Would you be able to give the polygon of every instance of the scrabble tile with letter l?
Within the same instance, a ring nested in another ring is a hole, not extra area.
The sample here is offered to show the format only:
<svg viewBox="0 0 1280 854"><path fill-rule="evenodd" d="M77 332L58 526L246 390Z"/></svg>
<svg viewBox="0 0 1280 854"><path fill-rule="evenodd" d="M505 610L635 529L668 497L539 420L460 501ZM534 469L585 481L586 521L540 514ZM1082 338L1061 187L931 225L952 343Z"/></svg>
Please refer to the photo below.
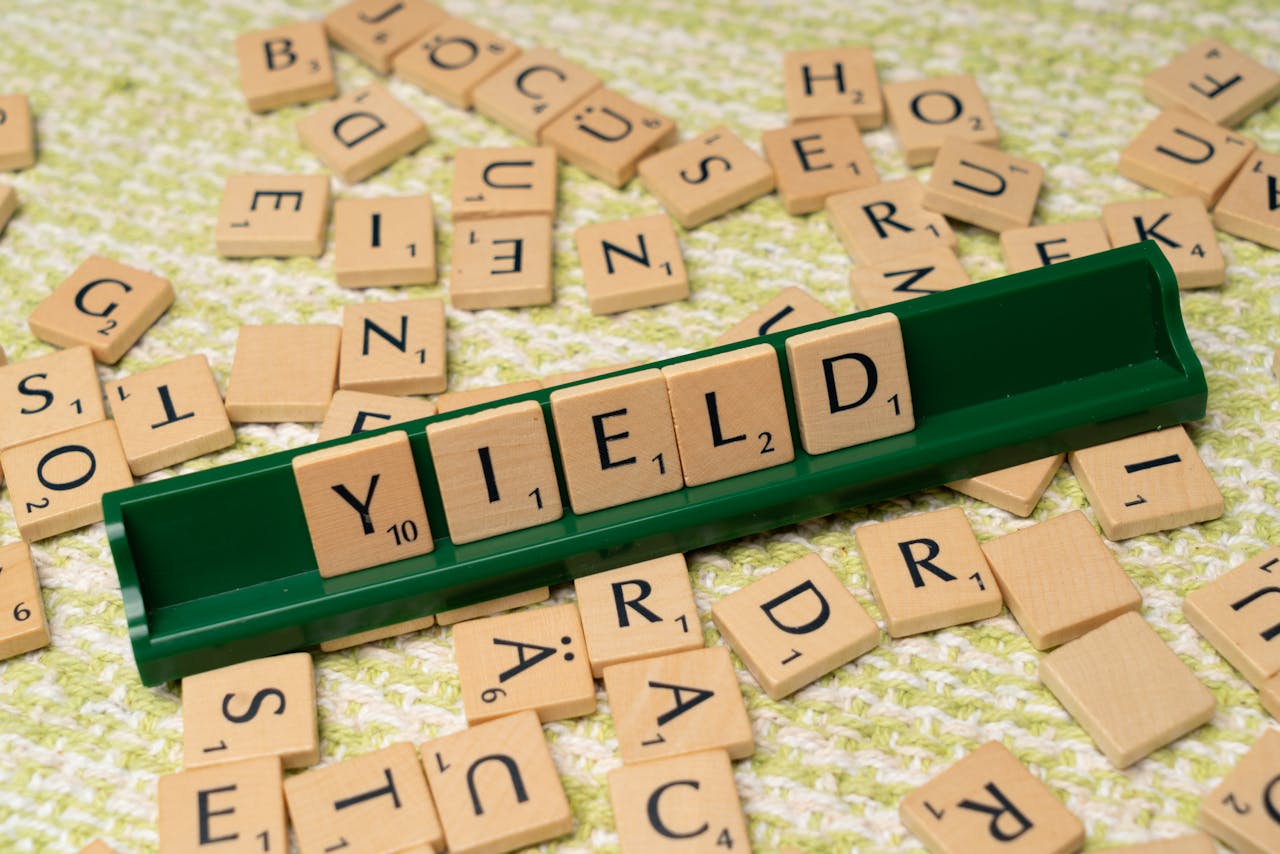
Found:
<svg viewBox="0 0 1280 854"><path fill-rule="evenodd" d="M879 182L879 175L852 117L833 117L806 121L763 133L761 140L765 154L774 172L777 187L787 213L794 215L810 213L821 209L827 197L837 193L871 186Z"/></svg>
<svg viewBox="0 0 1280 854"><path fill-rule="evenodd" d="M297 126L300 139L326 165L347 183L356 183L379 171L427 142L429 135L426 125L415 114L380 85L371 84L341 97L299 120Z"/></svg>
<svg viewBox="0 0 1280 854"><path fill-rule="evenodd" d="M1172 196L1191 195L1198 197L1207 207L1212 207L1256 147L1253 141L1179 108L1164 110L1121 151L1118 167L1119 174L1142 185Z"/></svg>
<svg viewBox="0 0 1280 854"><path fill-rule="evenodd" d="M337 282L341 287L354 288L432 283L437 279L434 217L430 195L393 198L339 199L334 206L335 240L334 270Z"/></svg>
<svg viewBox="0 0 1280 854"><path fill-rule="evenodd" d="M224 405L232 423L260 422L320 422L328 410L337 381L341 328L333 325L266 325L240 327Z"/></svg>
<svg viewBox="0 0 1280 854"><path fill-rule="evenodd" d="M163 854L177 854L205 850L252 851L264 854L286 854L290 850L280 760L273 756L263 756L163 775L158 782L159 851Z"/></svg>
<svg viewBox="0 0 1280 854"><path fill-rule="evenodd" d="M0 661L47 646L50 641L50 634L45 615L40 585L28 545L22 541L0 546Z"/></svg>
<svg viewBox="0 0 1280 854"><path fill-rule="evenodd" d="M676 137L676 125L672 120L609 89L599 88L588 94L541 131L539 138L543 144L552 146L565 160L596 178L618 188L625 186L635 176L638 162L655 151L670 145Z"/></svg>
<svg viewBox="0 0 1280 854"><path fill-rule="evenodd" d="M1188 594L1183 603L1183 611L1188 621L1256 688L1260 688L1280 670L1280 545L1264 551Z"/></svg>
<svg viewBox="0 0 1280 854"><path fill-rule="evenodd" d="M392 61L395 74L459 108L468 109L472 108L474 88L481 82L502 67L515 59L521 52L516 44L490 31L458 18L449 17L430 30L412 46L396 54Z"/></svg>
<svg viewBox="0 0 1280 854"><path fill-rule="evenodd" d="M946 139L953 138L995 147L999 142L999 132L986 101L973 77L966 75L951 76L885 84L883 91L889 121L899 139L908 166L921 166L932 162Z"/></svg>
<svg viewBox="0 0 1280 854"><path fill-rule="evenodd" d="M425 33L447 19L447 15L438 7L424 0L399 0L391 4L384 0L354 0L326 14L324 21L325 30L331 40L353 54L383 75L391 73L393 58Z"/></svg>
<svg viewBox="0 0 1280 854"><path fill-rule="evenodd" d="M794 123L814 119L844 116L852 117L860 130L871 130L881 127L884 117L883 98L872 52L868 47L841 47L810 50L789 51L783 55L784 92L789 120Z"/></svg>
<svg viewBox="0 0 1280 854"><path fill-rule="evenodd" d="M317 21L306 21L270 29L246 33L235 39L235 49L239 64L240 85L253 112L265 112L284 106L333 97L337 92L337 84L327 39L322 24Z"/></svg>
<svg viewBox="0 0 1280 854"><path fill-rule="evenodd" d="M938 150L922 204L928 209L997 232L1028 227L1031 220L1044 175L1044 169L1040 165L975 142L953 138L945 141Z"/></svg>
<svg viewBox="0 0 1280 854"><path fill-rule="evenodd" d="M630 220L589 225L579 229L575 234L590 309L593 314L608 314L680 300L689 297L689 285L678 239L670 217L664 213Z"/></svg>
<svg viewBox="0 0 1280 854"><path fill-rule="evenodd" d="M1024 518L1030 516L1065 459L1064 453L1016 466L945 484L948 488L989 504Z"/></svg>
<svg viewBox="0 0 1280 854"><path fill-rule="evenodd" d="M1260 152L1249 159L1236 175L1214 209L1213 222L1219 228L1229 233L1275 249L1280 249L1280 154Z"/></svg>
<svg viewBox="0 0 1280 854"><path fill-rule="evenodd" d="M723 750L710 750L615 769L608 774L609 793L622 851L639 853L679 849L694 851L737 850L749 846L749 837L728 754Z"/></svg>
<svg viewBox="0 0 1280 854"><path fill-rule="evenodd" d="M519 56L497 69L474 88L472 95L475 109L531 144L537 144L542 130L579 100L602 85L600 79L588 70L547 48L536 48Z"/></svg>
<svg viewBox="0 0 1280 854"><path fill-rule="evenodd" d="M1147 240L1155 241L1173 268L1179 287L1185 289L1221 285L1225 279L1226 263L1212 222L1203 202L1193 195L1169 198L1158 198L1116 203L1104 206L1102 215L1112 246L1123 246Z"/></svg>
<svg viewBox="0 0 1280 854"><path fill-rule="evenodd" d="M918 297L950 290L970 284L970 277L952 250L944 246L920 251L882 263L852 270L849 277L850 290L857 305L862 309L876 308Z"/></svg>
<svg viewBox="0 0 1280 854"><path fill-rule="evenodd" d="M1269 728L1221 783L1206 795L1200 806L1199 823L1202 828L1240 854L1269 854L1280 849L1280 809L1277 805L1277 791L1280 787L1280 732Z"/></svg>
<svg viewBox="0 0 1280 854"><path fill-rule="evenodd" d="M236 175L228 178L219 212L215 235L217 251L226 258L251 257L319 256L323 254L329 213L330 181L328 175Z"/></svg>
<svg viewBox="0 0 1280 854"><path fill-rule="evenodd" d="M446 389L446 324L444 304L439 298L423 298L410 300L353 304L344 307L341 341L338 384L341 389L400 395L438 393Z"/></svg>
<svg viewBox="0 0 1280 854"><path fill-rule="evenodd" d="M716 127L697 137L675 145L640 162L639 171L643 184L683 227L691 229L744 205L771 191L775 185L774 174L768 163L725 127Z"/></svg>
<svg viewBox="0 0 1280 854"><path fill-rule="evenodd" d="M924 188L916 178L910 177L880 183L866 188L839 193L828 197L824 204L837 236L848 253L859 265L872 266L925 251L947 247L955 250L956 236L944 216L923 207Z"/></svg>
<svg viewBox="0 0 1280 854"><path fill-rule="evenodd" d="M78 346L32 359L0 366L0 450L106 419L102 393L93 356L88 347Z"/></svg>
<svg viewBox="0 0 1280 854"><path fill-rule="evenodd" d="M0 171L20 170L34 165L36 157L34 126L31 116L29 101L26 95L16 94L0 96ZM0 229L4 225L0 221Z"/></svg>
<svg viewBox="0 0 1280 854"><path fill-rule="evenodd" d="M787 287L755 311L745 317L715 340L715 345L719 345L748 340L756 337L834 318L836 314L802 289L795 287Z"/></svg>
<svg viewBox="0 0 1280 854"><path fill-rule="evenodd" d="M1162 107L1180 106L1212 122L1228 127L1233 127L1280 95L1280 75L1217 39L1203 39L1146 77L1143 84L1143 92L1152 101Z"/></svg>

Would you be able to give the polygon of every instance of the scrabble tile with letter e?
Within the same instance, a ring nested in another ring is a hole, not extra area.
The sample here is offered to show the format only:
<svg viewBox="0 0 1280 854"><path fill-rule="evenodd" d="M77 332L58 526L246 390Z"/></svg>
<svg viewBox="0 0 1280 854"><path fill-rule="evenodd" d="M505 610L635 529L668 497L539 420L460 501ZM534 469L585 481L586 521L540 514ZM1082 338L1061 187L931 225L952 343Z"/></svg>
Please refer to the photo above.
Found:
<svg viewBox="0 0 1280 854"><path fill-rule="evenodd" d="M587 95L541 131L539 139L543 144L550 145L569 162L596 178L618 188L623 187L635 176L638 162L652 152L670 145L676 137L676 126L672 120L609 89L599 88Z"/></svg>
<svg viewBox="0 0 1280 854"><path fill-rule="evenodd" d="M740 321L715 340L715 346L749 340L756 337L834 318L836 314L802 289L788 286L759 308Z"/></svg>
<svg viewBox="0 0 1280 854"><path fill-rule="evenodd" d="M873 266L928 250L956 246L956 238L945 217L923 208L924 188L917 179L912 177L879 183L867 188L843 192L827 197L825 207L837 236L848 253L859 265Z"/></svg>
<svg viewBox="0 0 1280 854"><path fill-rule="evenodd" d="M1280 249L1280 155L1262 152L1251 157L1236 175L1214 209L1213 220L1216 226L1227 232L1275 249Z"/></svg>
<svg viewBox="0 0 1280 854"><path fill-rule="evenodd" d="M543 146L515 148L465 148L457 150L454 160L454 179L452 189L452 217L455 221L467 219L486 219L499 216L555 215L557 208L557 161L554 149Z"/></svg>
<svg viewBox="0 0 1280 854"><path fill-rule="evenodd" d="M17 94L0 96L0 171L19 170L34 165L36 158L34 127L31 117L29 101L26 95Z"/></svg>
<svg viewBox="0 0 1280 854"><path fill-rule="evenodd" d="M468 109L472 108L474 88L482 81L522 53L514 43L490 31L458 18L449 17L431 29L411 47L397 53L392 61L395 74L459 108Z"/></svg>
<svg viewBox="0 0 1280 854"><path fill-rule="evenodd" d="M344 306L338 384L343 389L389 394L421 394L441 392L446 388L446 325L444 305L439 298L420 299L388 302L373 302Z"/></svg>
<svg viewBox="0 0 1280 854"><path fill-rule="evenodd" d="M1183 611L1188 621L1255 687L1260 688L1273 676L1280 672L1280 583L1280 545L1264 551L1188 594L1183 603Z"/></svg>
<svg viewBox="0 0 1280 854"><path fill-rule="evenodd" d="M997 232L1027 227L1030 223L1044 175L1044 169L1039 165L978 143L953 138L945 141L939 149L924 197L924 206L928 209Z"/></svg>
<svg viewBox="0 0 1280 854"><path fill-rule="evenodd" d="M552 268L552 219L544 215L535 215L463 221L455 229L449 291L453 307L469 310L547 305L553 299Z"/></svg>
<svg viewBox="0 0 1280 854"><path fill-rule="evenodd" d="M1221 783L1206 795L1200 806L1199 825L1233 850L1242 854L1268 854L1280 849L1280 815L1276 803L1276 791L1280 786L1280 732L1269 728Z"/></svg>
<svg viewBox="0 0 1280 854"><path fill-rule="evenodd" d="M240 327L225 403L230 420L235 423L258 422L320 422L328 409L337 380L341 328L333 325L266 325Z"/></svg>
<svg viewBox="0 0 1280 854"><path fill-rule="evenodd" d="M432 402L419 398L396 396L344 390L334 392L330 406L320 427L318 442L427 417L436 413L436 408Z"/></svg>
<svg viewBox="0 0 1280 854"><path fill-rule="evenodd" d="M809 213L822 209L826 197L841 192L871 186L879 182L879 175L852 119L847 117L834 117L800 122L784 128L766 131L761 139L765 155L774 171L777 188L787 212L794 215Z"/></svg>
<svg viewBox="0 0 1280 854"><path fill-rule="evenodd" d="M90 349L81 345L33 359L0 366L0 450L105 419L105 408L94 360Z"/></svg>
<svg viewBox="0 0 1280 854"><path fill-rule="evenodd" d="M908 166L920 166L933 162L945 139L953 138L991 146L999 145L999 133L987 103L975 79L967 75L951 76L885 84L883 92L889 122L900 140Z"/></svg>
<svg viewBox="0 0 1280 854"><path fill-rule="evenodd" d="M749 837L728 754L723 750L710 750L615 769L608 774L609 793L622 852L637 853L672 850L709 851L732 850L749 845Z"/></svg>
<svg viewBox="0 0 1280 854"><path fill-rule="evenodd" d="M371 84L343 96L299 120L296 126L301 140L318 158L347 183L356 183L384 168L427 142L430 134L421 119L379 84Z"/></svg>
<svg viewBox="0 0 1280 854"><path fill-rule="evenodd" d="M1143 92L1152 101L1162 107L1180 106L1212 122L1229 127L1237 125L1254 112L1264 107L1280 95L1280 75L1217 39L1204 39L1177 56L1166 65L1148 75L1143 82Z"/></svg>
<svg viewBox="0 0 1280 854"><path fill-rule="evenodd" d="M247 257L319 256L323 254L329 213L330 181L327 175L236 175L228 178L218 215L215 237L218 253L226 258Z"/></svg>
<svg viewBox="0 0 1280 854"><path fill-rule="evenodd" d="M283 106L334 97L338 90L327 38L322 24L317 21L305 21L275 28L242 34L235 40L235 49L238 60L240 83L250 109L255 112L269 111Z"/></svg>
<svg viewBox="0 0 1280 854"><path fill-rule="evenodd" d="M721 126L646 158L639 164L639 172L645 188L654 195L684 228L693 228L746 204L772 190L776 184L770 165L725 127Z"/></svg>
<svg viewBox="0 0 1280 854"><path fill-rule="evenodd" d="M1197 197L1209 208L1216 203L1228 184L1256 147L1254 142L1179 108L1164 110L1121 151L1118 167L1119 174L1136 182L1171 196L1192 195Z"/></svg>
<svg viewBox="0 0 1280 854"><path fill-rule="evenodd" d="M630 220L589 225L577 230L575 236L590 308L593 314L609 314L636 308L652 306L687 298L689 294L689 285L678 239L670 217L664 213Z"/></svg>
<svg viewBox="0 0 1280 854"><path fill-rule="evenodd" d="M47 646L50 641L50 634L44 611L41 589L28 546L24 541L0 546L0 661Z"/></svg>
<svg viewBox="0 0 1280 854"><path fill-rule="evenodd" d="M354 0L330 12L324 17L324 27L330 39L356 56L383 75L391 73L393 57L428 31L446 20L447 16L440 8L424 0L399 0L390 4L384 0Z"/></svg>
<svg viewBox="0 0 1280 854"><path fill-rule="evenodd" d="M264 756L164 775L158 779L159 851L163 854L180 854L199 850L250 851L266 854L286 854L290 850L280 760L273 756Z"/></svg>
<svg viewBox="0 0 1280 854"><path fill-rule="evenodd" d="M950 290L970 284L971 279L952 250L943 245L875 265L852 270L849 279L851 293L858 306L863 309L877 308L921 296Z"/></svg>
<svg viewBox="0 0 1280 854"><path fill-rule="evenodd" d="M1100 220L1081 220L1003 231L1000 236L1000 243L1007 270L1012 273L1033 269L1104 251L1111 247L1105 228Z"/></svg>
<svg viewBox="0 0 1280 854"><path fill-rule="evenodd" d="M1192 195L1170 198L1158 198L1116 203L1103 207L1102 216L1112 244L1117 247L1148 240L1156 242L1175 272L1179 287L1183 289L1220 285L1225 279L1226 264L1214 227L1202 201Z"/></svg>
<svg viewBox="0 0 1280 854"><path fill-rule="evenodd" d="M501 66L476 86L472 93L475 109L530 143L537 144L541 130L583 97L600 86L600 79L588 70L547 48L536 48Z"/></svg>
<svg viewBox="0 0 1280 854"><path fill-rule="evenodd" d="M1059 454L1019 465L945 484L951 489L1024 518L1031 515L1065 458L1065 454Z"/></svg>
<svg viewBox="0 0 1280 854"><path fill-rule="evenodd" d="M845 46L825 49L790 51L783 55L784 92L789 120L794 123L807 120L841 116L852 117L860 130L871 130L881 127L884 117L884 104L872 51L866 47Z"/></svg>
<svg viewBox="0 0 1280 854"><path fill-rule="evenodd" d="M430 195L393 198L339 199L334 206L335 236L334 268L338 285L350 288L433 283L436 279L435 229Z"/></svg>

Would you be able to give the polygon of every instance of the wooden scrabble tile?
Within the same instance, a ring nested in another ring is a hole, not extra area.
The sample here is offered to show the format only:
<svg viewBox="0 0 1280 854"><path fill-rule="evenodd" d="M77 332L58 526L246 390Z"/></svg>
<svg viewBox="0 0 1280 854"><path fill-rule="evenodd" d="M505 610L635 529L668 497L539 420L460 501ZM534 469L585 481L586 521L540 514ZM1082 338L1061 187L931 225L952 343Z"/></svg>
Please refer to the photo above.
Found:
<svg viewBox="0 0 1280 854"><path fill-rule="evenodd" d="M331 577L432 552L434 545L407 433L396 431L293 457L292 466L318 568L322 577Z"/></svg>
<svg viewBox="0 0 1280 854"><path fill-rule="evenodd" d="M217 383L204 355L194 355L108 383L105 388L126 457L133 475L140 476L233 445L235 438Z"/></svg>
<svg viewBox="0 0 1280 854"><path fill-rule="evenodd" d="M1066 457L1064 453L946 484L951 489L1024 518L1029 517Z"/></svg>
<svg viewBox="0 0 1280 854"><path fill-rule="evenodd" d="M1239 671L1258 689L1280 672L1280 642L1273 642L1280 633L1280 604L1273 604L1270 594L1280 594L1277 578L1280 574L1280 546L1266 550L1188 594L1183 603L1183 611L1188 621Z"/></svg>
<svg viewBox="0 0 1280 854"><path fill-rule="evenodd" d="M11 658L47 646L50 642L50 632L46 621L40 585L27 542L16 542L0 547L0 660Z"/></svg>
<svg viewBox="0 0 1280 854"><path fill-rule="evenodd" d="M796 334L786 340L786 352L802 447L810 454L818 454L913 430L915 423L899 321L896 315L887 313Z"/></svg>
<svg viewBox="0 0 1280 854"><path fill-rule="evenodd" d="M1229 127L1237 125L1254 112L1266 106L1280 94L1280 75L1216 39L1204 39L1177 56L1166 65L1149 74L1144 80L1143 91L1150 100L1162 107L1182 107L1209 121Z"/></svg>
<svg viewBox="0 0 1280 854"><path fill-rule="evenodd" d="M551 392L550 401L567 491L573 512L582 514L682 489L683 479L666 383L660 370L651 369Z"/></svg>
<svg viewBox="0 0 1280 854"><path fill-rule="evenodd" d="M593 675L599 678L607 666L702 647L703 641L684 554L675 554L575 579L574 584Z"/></svg>
<svg viewBox="0 0 1280 854"><path fill-rule="evenodd" d="M186 770L161 776L158 781L158 803L159 849L162 854L178 854L204 849L288 854L290 848L287 827L281 763L275 756L263 756L212 766Z"/></svg>
<svg viewBox="0 0 1280 854"><path fill-rule="evenodd" d="M1130 611L1041 658L1038 676L1117 769L1127 767L1212 719L1216 705L1213 695L1138 613Z"/></svg>
<svg viewBox="0 0 1280 854"><path fill-rule="evenodd" d="M1171 196L1194 195L1211 208L1223 193L1228 184L1257 146L1253 141L1179 108L1165 110L1122 150L1118 164L1119 174L1136 182Z"/></svg>
<svg viewBox="0 0 1280 854"><path fill-rule="evenodd" d="M427 128L420 118L379 84L371 84L345 95L298 120L297 127L300 139L327 166L347 183L356 183L377 172L426 143L429 137Z"/></svg>
<svg viewBox="0 0 1280 854"><path fill-rule="evenodd" d="M859 527L854 533L872 589L891 637L897 638L971 622L1000 614L1003 605L1000 591L963 511L953 507Z"/></svg>
<svg viewBox="0 0 1280 854"><path fill-rule="evenodd" d="M1218 518L1224 511L1224 498L1181 425L1069 453L1068 460L1107 538L1119 540Z"/></svg>
<svg viewBox="0 0 1280 854"><path fill-rule="evenodd" d="M1260 701L1265 710L1278 720L1280 720L1280 673L1266 681L1261 688L1259 694Z"/></svg>
<svg viewBox="0 0 1280 854"><path fill-rule="evenodd" d="M114 422L100 421L6 449L0 454L0 466L7 477L14 518L22 537L30 543L102 520L101 496L106 492L133 486L133 480Z"/></svg>
<svg viewBox="0 0 1280 854"><path fill-rule="evenodd" d="M924 206L928 209L997 232L1026 227L1030 223L1044 175L1043 167L1031 161L1015 157L992 147L951 137L939 148L929 182L925 189Z"/></svg>
<svg viewBox="0 0 1280 854"><path fill-rule="evenodd" d="M224 404L233 423L260 422L317 422L322 420L329 406L337 379L341 327L334 325L279 325L241 326Z"/></svg>
<svg viewBox="0 0 1280 854"><path fill-rule="evenodd" d="M716 339L714 345L720 345L749 340L756 337L834 318L836 314L801 288L788 286L759 308L740 321Z"/></svg>
<svg viewBox="0 0 1280 854"><path fill-rule="evenodd" d="M460 622L454 626L454 641L464 712L469 725L525 710L536 711L543 723L589 714L596 709L595 687L577 605L563 604Z"/></svg>
<svg viewBox="0 0 1280 854"><path fill-rule="evenodd" d="M609 314L636 308L652 306L687 298L689 294L689 283L674 226L669 215L660 214L629 220L588 225L577 230L575 237L590 309L593 314Z"/></svg>
<svg viewBox="0 0 1280 854"><path fill-rule="evenodd" d="M427 742L421 746L422 762L441 817L448 850L452 854L509 851L546 841L572 831L574 818L536 713L524 712L503 717Z"/></svg>
<svg viewBox="0 0 1280 854"><path fill-rule="evenodd" d="M452 306L463 309L509 308L551 304L553 297L552 263L553 259L552 218L543 215L463 221L455 230L449 289Z"/></svg>
<svg viewBox="0 0 1280 854"><path fill-rule="evenodd" d="M394 198L340 199L334 205L335 237L334 267L337 283L343 287L354 288L434 283L436 279L435 227L430 195Z"/></svg>
<svg viewBox="0 0 1280 854"><path fill-rule="evenodd" d="M1280 155L1262 152L1251 157L1236 175L1214 209L1213 222L1220 229L1271 248L1280 249Z"/></svg>
<svg viewBox="0 0 1280 854"><path fill-rule="evenodd" d="M437 623L442 626L446 626L472 619L484 617L547 600L550 596L549 587L541 587L531 590L504 596L467 606L442 611L436 615Z"/></svg>
<svg viewBox="0 0 1280 854"><path fill-rule="evenodd" d="M95 839L77 853L80 854L118 854L114 849L101 839Z"/></svg>
<svg viewBox="0 0 1280 854"><path fill-rule="evenodd" d="M396 623L387 626L353 634L320 643L318 648L323 652L333 652L364 644L419 631L432 627L435 623L435 615L426 616Z"/></svg>
<svg viewBox="0 0 1280 854"><path fill-rule="evenodd" d="M77 427L104 420L106 415L93 356L87 347L73 347L37 358L0 367L0 450Z"/></svg>
<svg viewBox="0 0 1280 854"><path fill-rule="evenodd" d="M272 175L236 175L228 178L221 204L215 235L217 250L224 257L318 256L323 255L329 210L330 183L327 175L276 176Z"/></svg>
<svg viewBox="0 0 1280 854"><path fill-rule="evenodd" d="M183 748L184 764L188 769L251 757L279 756L285 768L300 768L315 764L319 758L315 686L311 654L302 652L249 661L185 677L182 682Z"/></svg>
<svg viewBox="0 0 1280 854"><path fill-rule="evenodd" d="M849 279L851 294L859 309L872 309L926 295L950 290L970 284L971 279L952 249L941 247L920 251L885 262L852 270Z"/></svg>
<svg viewBox="0 0 1280 854"><path fill-rule="evenodd" d="M724 749L700 752L615 769L608 774L609 792L621 850L625 852L647 852L679 849L684 850L711 851L749 845L749 836L728 753Z"/></svg>
<svg viewBox="0 0 1280 854"><path fill-rule="evenodd" d="M420 394L442 392L447 387L446 364L446 321L443 301L435 297L402 301L350 304L344 307L338 385L344 389L389 394Z"/></svg>
<svg viewBox="0 0 1280 854"><path fill-rule="evenodd" d="M1000 243L1007 271L1013 273L1037 268L1101 252L1112 248L1101 219L1066 222L1008 230L1001 233Z"/></svg>
<svg viewBox="0 0 1280 854"><path fill-rule="evenodd" d="M524 216L541 215L554 218L557 208L557 160L554 148L544 146L513 148L466 148L457 150L454 160L454 179L452 189L452 220L487 219L502 216Z"/></svg>
<svg viewBox="0 0 1280 854"><path fill-rule="evenodd" d="M392 61L395 74L452 104L463 109L472 108L474 88L482 81L518 56L521 51L514 43L490 31L458 18L448 17L430 30L411 47L396 54Z"/></svg>
<svg viewBox="0 0 1280 854"><path fill-rule="evenodd" d="M323 25L329 38L383 75L391 73L393 57L419 39L428 31L446 20L448 16L440 8L424 0L399 0L391 4L386 0L354 0L326 14Z"/></svg>
<svg viewBox="0 0 1280 854"><path fill-rule="evenodd" d="M645 188L654 195L684 228L693 228L746 204L772 190L775 185L773 171L766 162L726 127L721 126L641 160L638 170Z"/></svg>
<svg viewBox="0 0 1280 854"><path fill-rule="evenodd" d="M18 199L16 191L11 187L7 185L0 185L0 234L3 234L5 228L18 206Z"/></svg>
<svg viewBox="0 0 1280 854"><path fill-rule="evenodd" d="M1200 833L1174 838L1100 850L1096 854L1217 854L1218 850L1208 835Z"/></svg>
<svg viewBox="0 0 1280 854"><path fill-rule="evenodd" d="M776 352L769 344L758 344L661 368L667 386L686 486L694 486L791 462L795 457Z"/></svg>
<svg viewBox="0 0 1280 854"><path fill-rule="evenodd" d="M917 179L910 177L881 183L867 188L840 193L827 197L825 207L837 236L848 253L860 265L871 266L932 249L956 246L956 238L945 217L923 207L924 189Z"/></svg>
<svg viewBox="0 0 1280 854"><path fill-rule="evenodd" d="M1227 776L1200 802L1199 825L1233 850L1245 854L1266 854L1280 849L1280 819L1276 815L1274 792L1280 760L1280 731L1269 729L1263 732L1253 747Z"/></svg>
<svg viewBox="0 0 1280 854"><path fill-rule="evenodd" d="M540 405L533 401L522 401L427 425L426 431L452 542L458 545L553 521L562 517L562 505L551 450Z"/></svg>
<svg viewBox="0 0 1280 854"><path fill-rule="evenodd" d="M472 90L475 109L530 143L538 144L539 132L583 97L600 86L601 82L595 74L547 48L534 48L495 70Z"/></svg>
<svg viewBox="0 0 1280 854"><path fill-rule="evenodd" d="M884 120L883 98L872 52L868 47L843 47L785 52L783 56L784 91L789 121L794 122L840 116L847 116L854 119L859 129L868 130L879 128Z"/></svg>
<svg viewBox="0 0 1280 854"><path fill-rule="evenodd" d="M1220 285L1225 279L1226 264L1214 227L1202 201L1192 195L1172 198L1156 198L1111 204L1103 207L1103 220L1112 244L1118 247L1148 240L1156 242L1173 268L1181 289Z"/></svg>
<svg viewBox="0 0 1280 854"><path fill-rule="evenodd" d="M714 602L710 613L717 628L768 695L775 700L782 699L874 648L880 640L879 627L817 554L810 554Z"/></svg>
<svg viewBox="0 0 1280 854"><path fill-rule="evenodd" d="M494 402L541 389L544 385L541 381L534 379L511 382L496 386L443 393L435 399L436 410L441 414Z"/></svg>
<svg viewBox="0 0 1280 854"><path fill-rule="evenodd" d="M0 96L0 171L20 170L34 165L36 157L34 127L27 96L20 94Z"/></svg>
<svg viewBox="0 0 1280 854"><path fill-rule="evenodd" d="M264 112L288 105L329 98L337 94L337 84L328 43L323 25L317 21L304 21L279 27L242 34L235 41L241 87L252 111Z"/></svg>
<svg viewBox="0 0 1280 854"><path fill-rule="evenodd" d="M540 132L539 139L543 144L553 146L561 157L596 178L618 188L625 186L635 175L640 160L674 142L676 135L676 125L671 119L606 88L597 88L578 101Z"/></svg>
<svg viewBox="0 0 1280 854"><path fill-rule="evenodd" d="M1080 637L1125 612L1139 610L1143 597L1082 511L1076 510L985 542L981 547L1007 606L1033 645L1042 651Z"/></svg>
<svg viewBox="0 0 1280 854"><path fill-rule="evenodd" d="M417 752L410 742L399 743L287 778L283 788L302 853L340 850L437 852L443 850L443 829Z"/></svg>
<svg viewBox="0 0 1280 854"><path fill-rule="evenodd" d="M952 138L992 146L999 145L999 132L988 105L975 79L968 75L952 76L884 84L883 93L889 122L899 139L908 166L920 166L933 162L945 139Z"/></svg>
<svg viewBox="0 0 1280 854"><path fill-rule="evenodd" d="M643 362L631 362L627 363L605 365L574 371L568 371L550 374L542 378L543 387L548 388L574 383L587 379L591 379L615 372L639 366Z"/></svg>
<svg viewBox="0 0 1280 854"><path fill-rule="evenodd" d="M1084 846L1084 824L1064 806L1060 799L1002 744L992 741L979 747L903 799L898 810L904 825L934 854L990 854L1012 850L1050 854L1074 854Z"/></svg>
<svg viewBox="0 0 1280 854"><path fill-rule="evenodd" d="M825 199L836 193L872 186L879 182L879 174L852 118L843 116L802 121L779 129L764 132L761 139L764 152L774 172L777 189L787 212L794 215L809 213L822 209Z"/></svg>
<svg viewBox="0 0 1280 854"><path fill-rule="evenodd" d="M334 394L319 431L318 442L406 422L434 415L437 409L432 402L418 398L403 397L344 390L337 390Z"/></svg>

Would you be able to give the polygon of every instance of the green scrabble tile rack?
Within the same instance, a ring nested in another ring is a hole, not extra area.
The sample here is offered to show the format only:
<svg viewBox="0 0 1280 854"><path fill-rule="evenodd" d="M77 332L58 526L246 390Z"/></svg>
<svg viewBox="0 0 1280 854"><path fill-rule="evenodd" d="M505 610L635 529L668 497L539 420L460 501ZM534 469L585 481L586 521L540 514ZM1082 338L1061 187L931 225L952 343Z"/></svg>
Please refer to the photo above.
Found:
<svg viewBox="0 0 1280 854"><path fill-rule="evenodd" d="M392 428L408 431L436 543L430 554L327 579L318 573L291 467L291 458L319 447L354 441L349 437L107 494L103 499L106 527L119 578L135 660L144 683L154 684L218 666L310 646L325 640L675 552L686 551L1057 453L1204 417L1207 393L1202 367L1184 331L1175 276L1156 245L1148 242L899 304L630 369L668 365L767 341L785 366L785 340L800 332L886 311L899 316L916 418L915 431L816 456L798 447L792 463L587 514L566 512L558 521L456 547L450 541L425 436L425 425L476 411L462 410ZM1049 329L1080 331L1074 346L1043 346ZM555 442L547 389L509 399L538 401ZM789 384L783 381L793 434L798 435Z"/></svg>

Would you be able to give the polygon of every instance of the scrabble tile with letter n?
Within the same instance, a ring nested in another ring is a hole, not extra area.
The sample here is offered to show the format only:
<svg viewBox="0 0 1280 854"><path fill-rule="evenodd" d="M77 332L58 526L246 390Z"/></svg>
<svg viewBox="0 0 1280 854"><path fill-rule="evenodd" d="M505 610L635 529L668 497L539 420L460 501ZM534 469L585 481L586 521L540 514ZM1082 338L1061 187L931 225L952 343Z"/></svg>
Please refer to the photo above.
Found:
<svg viewBox="0 0 1280 854"><path fill-rule="evenodd" d="M399 395L437 393L446 389L446 324L444 304L438 298L386 302L374 302L344 306L338 384L343 389Z"/></svg>
<svg viewBox="0 0 1280 854"><path fill-rule="evenodd" d="M664 214L630 220L589 225L577 230L575 236L590 308L593 314L609 314L635 308L651 306L686 298L689 294L689 285L678 239L670 217Z"/></svg>

